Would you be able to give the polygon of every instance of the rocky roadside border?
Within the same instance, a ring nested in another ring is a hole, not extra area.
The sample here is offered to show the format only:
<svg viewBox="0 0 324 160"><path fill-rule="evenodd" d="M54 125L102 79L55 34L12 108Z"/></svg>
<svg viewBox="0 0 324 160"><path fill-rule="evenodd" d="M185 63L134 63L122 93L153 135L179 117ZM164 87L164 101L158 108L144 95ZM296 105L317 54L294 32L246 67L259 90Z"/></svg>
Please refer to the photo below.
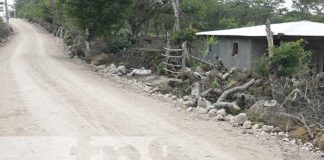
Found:
<svg viewBox="0 0 324 160"><path fill-rule="evenodd" d="M269 144L276 144L280 146L285 153L286 157L290 157L291 160L300 159L300 154L310 160L319 160L323 159L324 155L319 148L308 142L304 143L298 139L291 138L288 133L281 130L280 128L251 122L245 113L241 113L235 116L226 113L225 109L216 110L218 109L208 109L212 106L210 102L203 98L199 98L197 104L196 101L189 96L185 96L181 98L171 94L162 94L157 87L151 86L144 83L133 78L128 78L127 73L132 73L132 71L128 70L123 66L118 67L113 64L96 66L89 64L74 56L73 61L80 64L88 66L91 71L97 72L100 76L106 77L123 86L127 86L127 88L131 88L138 92L162 101L171 103L177 111L182 111L192 115L196 119L227 123L240 130L243 135L249 135L257 137L262 143ZM198 107L194 107L196 104Z"/></svg>

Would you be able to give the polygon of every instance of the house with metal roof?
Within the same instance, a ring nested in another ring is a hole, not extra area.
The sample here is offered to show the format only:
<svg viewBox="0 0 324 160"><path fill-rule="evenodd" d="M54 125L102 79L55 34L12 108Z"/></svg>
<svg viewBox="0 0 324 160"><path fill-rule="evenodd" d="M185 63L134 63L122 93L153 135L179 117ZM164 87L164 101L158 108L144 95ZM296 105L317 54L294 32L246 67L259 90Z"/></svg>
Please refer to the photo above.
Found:
<svg viewBox="0 0 324 160"><path fill-rule="evenodd" d="M203 39L203 37L214 36L218 37L218 43L208 47L209 51L200 58L212 62L216 62L220 59L227 68L236 67L242 69L246 68L251 69L254 63L260 57L266 53L267 48L266 29L266 25L262 25L258 26L248 27L234 29L200 32L196 34ZM305 47L306 50L311 50L314 54L311 66L315 72L324 72L324 24L315 22L305 21L301 21L299 22L293 22L276 24L272 24L271 28L274 34L274 44L279 46L281 42L294 41L303 38L309 43ZM206 42L200 41L195 42L194 47L199 54L206 49Z"/></svg>

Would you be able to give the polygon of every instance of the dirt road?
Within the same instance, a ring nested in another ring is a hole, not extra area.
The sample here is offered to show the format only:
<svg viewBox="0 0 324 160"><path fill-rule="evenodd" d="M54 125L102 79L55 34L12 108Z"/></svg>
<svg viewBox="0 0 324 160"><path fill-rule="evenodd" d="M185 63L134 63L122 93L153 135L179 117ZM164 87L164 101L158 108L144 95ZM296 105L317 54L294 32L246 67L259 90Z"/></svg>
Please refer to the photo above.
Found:
<svg viewBox="0 0 324 160"><path fill-rule="evenodd" d="M113 159L119 156L133 160L142 159L191 160L285 160L283 151L276 145L262 145L252 136L243 135L238 131L226 125L213 122L192 119L186 113L178 112L167 103L163 103L132 91L117 86L111 80L103 78L90 71L84 66L72 63L70 59L63 55L63 48L61 43L41 29L22 20L12 20L11 22L16 33L7 45L0 50L0 155L1 159L29 159L33 160L42 159Z"/></svg>

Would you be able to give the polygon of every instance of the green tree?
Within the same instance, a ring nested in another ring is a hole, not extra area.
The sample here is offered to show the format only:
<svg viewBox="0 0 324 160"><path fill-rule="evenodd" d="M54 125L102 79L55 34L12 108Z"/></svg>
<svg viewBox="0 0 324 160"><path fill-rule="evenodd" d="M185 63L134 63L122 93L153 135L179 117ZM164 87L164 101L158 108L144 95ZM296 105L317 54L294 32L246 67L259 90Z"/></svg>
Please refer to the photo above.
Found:
<svg viewBox="0 0 324 160"><path fill-rule="evenodd" d="M131 7L132 1L130 0L90 0L92 1L86 0L66 0L65 6L67 15L69 19L71 19L74 24L82 30L84 30L85 41L86 45L86 57L90 57L90 43L96 36L100 36L109 31L114 30L118 30L125 22L129 15L130 5Z"/></svg>
<svg viewBox="0 0 324 160"><path fill-rule="evenodd" d="M280 15L275 16L274 19L277 22L298 21L305 20L307 20L320 22L324 22L324 17L323 19L324 13L324 0L294 0L293 3L293 10L287 10L285 11Z"/></svg>
<svg viewBox="0 0 324 160"><path fill-rule="evenodd" d="M149 26L149 21L153 18L154 18L159 14L165 12L166 12L167 8L170 7L170 3L166 0L158 1L152 1L146 0L148 1L138 0L133 0L133 3L130 10L131 14L128 20L129 24L131 28L132 35L134 40L138 40L138 37L143 25L143 24L147 23ZM144 28L147 29L148 31L148 28Z"/></svg>
<svg viewBox="0 0 324 160"><path fill-rule="evenodd" d="M17 13L19 17L27 18L27 19L35 21L46 21L51 22L52 20L50 10L50 4L49 0L18 0L16 8L17 8Z"/></svg>
<svg viewBox="0 0 324 160"><path fill-rule="evenodd" d="M182 18L184 18L183 22L185 22L187 26L188 26L191 28L201 28L203 27L205 23L205 19L207 12L207 7L205 2L200 0L183 0L181 3L181 10L183 15Z"/></svg>
<svg viewBox="0 0 324 160"><path fill-rule="evenodd" d="M294 0L293 3L293 7L299 11L305 14L315 13L322 16L324 15L324 0Z"/></svg>
<svg viewBox="0 0 324 160"><path fill-rule="evenodd" d="M221 28L227 29L236 28L240 26L238 21L236 19L232 18L222 18L224 19L220 19L219 24L223 27Z"/></svg>
<svg viewBox="0 0 324 160"><path fill-rule="evenodd" d="M264 24L266 18L269 18L280 14L281 10L279 6L285 1L281 0L230 0L222 1L208 0L204 0L205 4L207 7L207 15L205 19L206 23L206 30L214 29L218 29L233 28L238 27L249 26L253 24L257 25Z"/></svg>

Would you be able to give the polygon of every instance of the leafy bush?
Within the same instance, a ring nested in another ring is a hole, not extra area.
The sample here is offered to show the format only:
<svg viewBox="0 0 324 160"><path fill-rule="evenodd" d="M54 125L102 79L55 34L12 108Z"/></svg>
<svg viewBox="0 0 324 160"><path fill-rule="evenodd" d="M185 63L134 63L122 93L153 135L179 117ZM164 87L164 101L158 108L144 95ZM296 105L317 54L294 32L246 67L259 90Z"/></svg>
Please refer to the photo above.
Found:
<svg viewBox="0 0 324 160"><path fill-rule="evenodd" d="M191 68L195 68L201 64L196 60L192 59L188 59L190 60L186 61L187 64L185 64Z"/></svg>
<svg viewBox="0 0 324 160"><path fill-rule="evenodd" d="M108 46L109 52L114 53L116 53L126 48L132 48L134 46L135 42L134 43L130 37L129 33L126 31L120 31L112 37L107 40L108 44Z"/></svg>
<svg viewBox="0 0 324 160"><path fill-rule="evenodd" d="M255 64L254 71L259 74L263 76L267 76L270 73L275 74L279 76L291 76L302 71L306 70L311 59L312 52L310 51L305 51L303 47L306 43L307 42L302 39L297 41L291 42L286 42L282 44L278 47L273 49L273 56L269 57L265 57L265 56L258 59Z"/></svg>
<svg viewBox="0 0 324 160"><path fill-rule="evenodd" d="M311 58L312 53L309 51L305 51L303 47L306 43L307 42L302 39L294 42L290 42L282 43L280 47L274 48L274 52L273 56L270 57L270 67L271 71L279 76L289 76L297 73L303 70L307 69L309 63Z"/></svg>
<svg viewBox="0 0 324 160"><path fill-rule="evenodd" d="M212 83L213 88L218 88L220 85L220 83L218 79L215 79Z"/></svg>
<svg viewBox="0 0 324 160"><path fill-rule="evenodd" d="M218 38L214 36L210 36L206 38L206 43L207 45L205 50L203 51L203 55L206 57L208 55L212 48L212 46L218 43Z"/></svg>
<svg viewBox="0 0 324 160"><path fill-rule="evenodd" d="M0 39L3 39L9 36L10 32L9 27L8 25L4 23L2 18L0 18Z"/></svg>
<svg viewBox="0 0 324 160"><path fill-rule="evenodd" d="M161 75L165 73L164 66L165 68L165 64L161 63L159 65L158 63L157 70L159 75Z"/></svg>
<svg viewBox="0 0 324 160"><path fill-rule="evenodd" d="M195 33L197 33L197 30L196 29L188 28L190 29L181 30L173 33L172 38L172 42L174 42L176 44L181 44L183 42L187 41L189 43L193 41L196 37Z"/></svg>
<svg viewBox="0 0 324 160"><path fill-rule="evenodd" d="M265 77L269 74L268 66L269 60L269 58L264 56L262 57L261 57L255 62L253 70L258 74Z"/></svg>

